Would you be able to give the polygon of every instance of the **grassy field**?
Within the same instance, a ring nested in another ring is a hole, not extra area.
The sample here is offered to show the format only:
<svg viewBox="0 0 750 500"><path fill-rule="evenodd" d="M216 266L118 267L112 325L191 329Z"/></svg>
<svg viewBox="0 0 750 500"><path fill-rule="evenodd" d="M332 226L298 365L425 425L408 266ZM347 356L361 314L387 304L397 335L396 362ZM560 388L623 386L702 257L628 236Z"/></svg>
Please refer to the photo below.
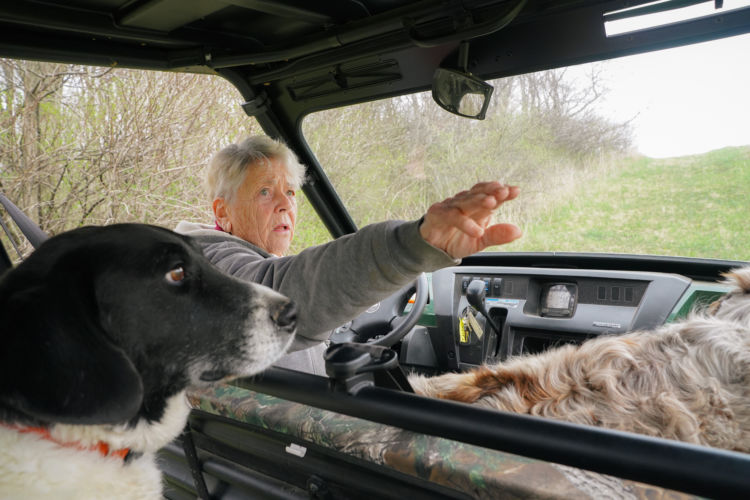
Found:
<svg viewBox="0 0 750 500"><path fill-rule="evenodd" d="M589 179L562 193L552 194L544 210L523 227L525 235L521 240L502 249L508 251L578 251L670 255L745 260L750 260L750 229L747 224L750 211L750 147L732 147L694 156L666 159L639 158L628 160L608 171L590 175Z"/></svg>

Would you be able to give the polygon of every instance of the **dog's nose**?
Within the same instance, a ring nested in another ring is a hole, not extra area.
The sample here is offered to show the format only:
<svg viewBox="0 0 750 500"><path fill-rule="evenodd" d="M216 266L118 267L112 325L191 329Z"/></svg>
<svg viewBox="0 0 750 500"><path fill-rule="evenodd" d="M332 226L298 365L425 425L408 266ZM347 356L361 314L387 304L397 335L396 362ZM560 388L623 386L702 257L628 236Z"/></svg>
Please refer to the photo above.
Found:
<svg viewBox="0 0 750 500"><path fill-rule="evenodd" d="M291 330L296 326L297 312L295 304L289 300L281 303L271 313L272 320L280 327Z"/></svg>

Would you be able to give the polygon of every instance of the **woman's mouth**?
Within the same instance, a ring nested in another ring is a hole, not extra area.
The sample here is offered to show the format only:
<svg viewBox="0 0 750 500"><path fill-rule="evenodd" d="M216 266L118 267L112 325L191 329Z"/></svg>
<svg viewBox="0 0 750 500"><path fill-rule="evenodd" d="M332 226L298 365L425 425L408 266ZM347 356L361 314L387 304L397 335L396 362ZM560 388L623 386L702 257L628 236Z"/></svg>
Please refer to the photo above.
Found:
<svg viewBox="0 0 750 500"><path fill-rule="evenodd" d="M286 232L290 231L290 226L286 224L282 224L275 226L273 229L274 232Z"/></svg>

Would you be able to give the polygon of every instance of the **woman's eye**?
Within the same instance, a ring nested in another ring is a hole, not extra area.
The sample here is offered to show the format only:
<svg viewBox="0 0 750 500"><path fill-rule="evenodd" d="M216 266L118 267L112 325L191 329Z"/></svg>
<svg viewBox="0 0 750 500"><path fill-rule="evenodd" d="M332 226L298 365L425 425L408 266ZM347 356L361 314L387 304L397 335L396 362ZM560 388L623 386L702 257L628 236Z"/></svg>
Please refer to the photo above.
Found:
<svg viewBox="0 0 750 500"><path fill-rule="evenodd" d="M288 196L294 197L296 194L297 193L293 190L288 190L287 193Z"/></svg>
<svg viewBox="0 0 750 500"><path fill-rule="evenodd" d="M185 270L180 266L169 271L165 274L165 278L169 284L181 284L185 277Z"/></svg>
<svg viewBox="0 0 750 500"><path fill-rule="evenodd" d="M264 188L260 190L260 194L263 196L267 196L269 194L269 190L266 188Z"/></svg>

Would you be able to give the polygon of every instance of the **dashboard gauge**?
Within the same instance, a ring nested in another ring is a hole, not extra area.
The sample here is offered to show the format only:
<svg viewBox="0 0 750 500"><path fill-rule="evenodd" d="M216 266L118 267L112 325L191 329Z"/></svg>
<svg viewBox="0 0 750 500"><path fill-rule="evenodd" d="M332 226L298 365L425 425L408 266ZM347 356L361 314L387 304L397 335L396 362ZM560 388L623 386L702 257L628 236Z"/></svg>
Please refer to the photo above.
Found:
<svg viewBox="0 0 750 500"><path fill-rule="evenodd" d="M549 317L572 317L577 301L577 285L569 283L550 283L542 286L541 299L541 315Z"/></svg>

